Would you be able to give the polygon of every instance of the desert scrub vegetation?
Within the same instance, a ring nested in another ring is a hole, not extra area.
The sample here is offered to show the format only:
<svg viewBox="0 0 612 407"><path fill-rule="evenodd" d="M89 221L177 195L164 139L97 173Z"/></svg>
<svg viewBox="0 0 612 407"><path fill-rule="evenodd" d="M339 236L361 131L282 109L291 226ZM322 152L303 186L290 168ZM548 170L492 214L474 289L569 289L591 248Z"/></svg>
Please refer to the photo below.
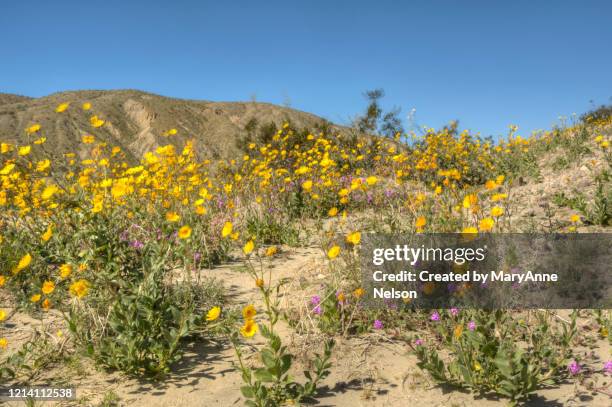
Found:
<svg viewBox="0 0 612 407"><path fill-rule="evenodd" d="M318 384L329 375L331 366L330 359L334 343L332 339L326 341L322 354L315 355L311 362L313 369L304 371L305 382L301 384L291 376L291 368L295 357L283 343L276 326L282 315L280 308L279 293L284 281L280 281L272 286L271 269L265 270L263 261L259 258L257 267L253 262L250 257L259 257L254 243L251 239L243 246L243 251L247 258L247 270L254 284L259 290L263 300L266 323L258 325L255 320L257 312L252 303L242 308L243 325L238 329L232 329L231 326L225 325L226 334L235 351L244 384L240 389L246 400L246 406L261 407L291 404L298 404L311 398L315 395ZM259 329L267 344L259 350L263 366L256 368L249 367L244 363L239 336L252 337ZM267 258L272 256L277 252L273 246L264 251Z"/></svg>
<svg viewBox="0 0 612 407"><path fill-rule="evenodd" d="M31 122L15 144L0 143L0 288L6 309L0 309L0 341L3 381L30 381L22 366L59 362L49 356L37 363L41 346L11 344L11 319L19 312L40 319L42 331L48 314L62 318L68 328L60 348L92 359L97 365L135 375L168 376L190 342L222 341L235 350L236 365L244 382L241 391L248 405L269 406L305 402L317 397L317 389L332 370L334 338L390 334L413 349L421 367L437 381L483 393L501 395L516 403L539 389L588 372L585 361L574 358L574 347L584 340L573 321L551 320L549 312L531 311L525 316L508 311L367 309L361 302L364 294L357 253L364 233L489 233L520 232L515 215L522 202L512 199L517 187L541 176L539 161L554 152L572 164L593 155L609 168L609 135L612 124L609 115L521 138L514 126L505 140L493 141L459 129L456 122L440 130L426 128L406 135L396 125L393 112L384 115L377 103L380 93L370 93L367 114L359 119L360 131L348 134L327 129L294 129L291 124L257 131L257 123L251 123L253 136L244 142L242 156L229 160L211 160L194 154L195 139L180 146L173 141L179 130L171 128L158 135L160 146L144 154L139 163L131 163L121 149L97 138L96 131L108 123L89 102L80 107L61 103L52 115L79 108L91 127L80 139L76 151L54 156L46 150L45 128ZM291 246L313 245L319 249L328 278L311 291L307 302L282 308L278 297L286 282L273 282L267 262ZM592 224L609 226L609 171L598 174L595 196L558 194L553 202L572 211L550 231L575 232ZM200 271L233 260L242 261L260 295L260 302L241 306L226 295L221 282L200 277ZM320 333L326 340L300 374L295 355L280 335L279 322L285 322L299 333ZM588 316L602 338L609 336L609 311ZM258 334L265 342L255 347L257 358L246 360L243 348ZM609 363L592 374L610 374L612 367ZM552 167L559 169L568 167L557 159ZM362 133L383 133L385 137Z"/></svg>
<svg viewBox="0 0 612 407"><path fill-rule="evenodd" d="M429 372L435 380L468 388L481 393L491 392L507 396L513 402L523 399L543 385L549 385L570 375L566 364L572 354L570 350L574 337L577 333L575 312L569 324L554 329L549 316L539 313L532 316L537 321L531 326L525 322L530 316L521 315L519 320L502 311L486 312L460 311L452 308L447 315L433 314L430 318L441 339L440 346L453 356L447 365L439 356L439 350L429 346L421 339L416 339L413 345L419 360L419 366Z"/></svg>

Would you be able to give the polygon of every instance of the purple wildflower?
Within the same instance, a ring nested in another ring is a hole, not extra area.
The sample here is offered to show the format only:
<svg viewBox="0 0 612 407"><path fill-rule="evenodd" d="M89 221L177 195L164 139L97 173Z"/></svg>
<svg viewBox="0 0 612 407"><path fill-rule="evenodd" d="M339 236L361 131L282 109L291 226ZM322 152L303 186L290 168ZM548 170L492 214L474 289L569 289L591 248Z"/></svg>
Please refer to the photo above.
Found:
<svg viewBox="0 0 612 407"><path fill-rule="evenodd" d="M313 313L317 315L320 315L322 312L321 306L320 305L316 305L313 310Z"/></svg>
<svg viewBox="0 0 612 407"><path fill-rule="evenodd" d="M456 316L459 314L459 309L454 307L450 309L450 311L451 315Z"/></svg>
<svg viewBox="0 0 612 407"><path fill-rule="evenodd" d="M383 324L382 321L381 321L377 319L377 320L374 321L373 326L374 329L379 330L383 328Z"/></svg>
<svg viewBox="0 0 612 407"><path fill-rule="evenodd" d="M420 339L416 339L414 343L416 347L417 346L422 346L424 342L423 341L423 340L419 338Z"/></svg>
<svg viewBox="0 0 612 407"><path fill-rule="evenodd" d="M432 322L433 321L439 321L440 319L440 314L436 311L432 313L430 318Z"/></svg>
<svg viewBox="0 0 612 407"><path fill-rule="evenodd" d="M138 240L133 240L135 241L130 242L130 246L138 250L142 249L144 247L144 243Z"/></svg>
<svg viewBox="0 0 612 407"><path fill-rule="evenodd" d="M578 362L574 360L568 366L568 368L569 372L573 375L577 375L582 369L582 368Z"/></svg>
<svg viewBox="0 0 612 407"><path fill-rule="evenodd" d="M315 306L319 305L321 301L321 300L320 296L316 295L313 295L311 298L310 303Z"/></svg>
<svg viewBox="0 0 612 407"><path fill-rule="evenodd" d="M609 374L612 374L612 360L608 360L604 365L604 371Z"/></svg>
<svg viewBox="0 0 612 407"><path fill-rule="evenodd" d="M476 323L474 321L470 321L468 324L468 328L470 331L474 331L476 327Z"/></svg>

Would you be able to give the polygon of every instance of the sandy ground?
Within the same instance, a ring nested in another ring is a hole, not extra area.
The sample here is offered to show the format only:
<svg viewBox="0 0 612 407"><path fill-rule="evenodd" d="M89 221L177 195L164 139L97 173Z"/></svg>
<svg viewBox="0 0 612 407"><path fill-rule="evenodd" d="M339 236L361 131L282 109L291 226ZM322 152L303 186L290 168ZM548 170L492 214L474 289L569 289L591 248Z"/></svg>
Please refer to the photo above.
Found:
<svg viewBox="0 0 612 407"><path fill-rule="evenodd" d="M333 359L333 371L323 384L318 399L318 406L474 406L507 405L507 399L479 398L469 393L439 386L429 380L416 365L416 358L404 343L393 341L382 335L372 334L365 337L338 339ZM224 343L191 345L183 360L174 368L174 374L160 382L143 379L129 378L117 373L108 373L94 369L88 360L80 367L58 368L48 371L37 381L54 383L60 377L77 387L79 402L61 405L100 405L105 397L113 393L118 396L117 405L154 407L187 406L241 406L244 402L239 390L242 383L240 375L233 365L234 351ZM273 280L288 278L290 282L281 302L290 303L304 301L326 277L319 250L306 248L293 250L271 261ZM556 387L539 391L528 405L543 406L610 406L612 402L609 396L599 393L588 392L569 383ZM202 271L203 276L214 277L222 281L234 303L261 305L259 295L250 277L239 269L240 264ZM296 335L286 324L281 323L280 329L284 340L294 349L321 348L318 339ZM26 339L28 329L34 329L40 322L25 316L19 316L21 321L10 340L15 344ZM600 342L598 352L602 359L610 356L610 348L607 342ZM258 336L249 343L255 347L261 344L262 337Z"/></svg>

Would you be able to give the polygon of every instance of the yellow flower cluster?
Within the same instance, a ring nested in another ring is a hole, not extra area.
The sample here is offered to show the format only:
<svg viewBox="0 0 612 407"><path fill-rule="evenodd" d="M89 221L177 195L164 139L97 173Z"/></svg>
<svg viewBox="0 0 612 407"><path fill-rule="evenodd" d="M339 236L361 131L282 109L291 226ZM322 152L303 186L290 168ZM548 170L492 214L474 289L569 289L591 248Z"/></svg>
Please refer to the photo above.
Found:
<svg viewBox="0 0 612 407"><path fill-rule="evenodd" d="M279 211L298 201L302 214L313 217L326 217L335 222L345 221L347 213L399 203L410 215L410 225L417 234L440 226L435 214L446 211L460 220L449 227L468 234L501 230L508 213L506 179L495 168L496 156L528 151L540 138L547 142L551 134L522 138L513 127L509 138L494 144L466 131L460 132L453 126L441 130L425 129L423 136L406 145L398 140L319 133L299 134L286 125L263 144L251 143L241 159L213 161L196 157L194 140L179 146L176 127L159 134L168 143L145 153L136 163L117 146L108 145L95 133L108 122L86 101L79 110L89 121L91 134L82 134L79 155L68 151L60 157L45 157L42 146L46 141L41 124L31 123L20 136L18 143L0 142L0 226L14 224L16 218L31 225L40 248L60 241L70 219L87 219L102 225L114 219L140 219L171 235L184 247L208 249L208 242L229 247L239 241L245 255L250 256L262 240L245 231L245 214ZM50 307L50 299L44 297L67 288L72 297L83 298L94 287L76 271L75 252L56 263L58 272L54 279L40 277L37 288L31 294L32 301ZM28 268L42 267L39 253L33 249L30 253L16 253L6 269L0 269L0 287ZM333 261L347 248L354 248L361 243L363 232L352 226L340 242L325 242L326 256ZM258 329L252 319L246 318L243 333L252 335ZM64 114L73 107L67 102L56 106L56 114ZM603 148L608 148L604 136L597 136L595 142ZM275 255L276 247L268 247L265 253L268 258ZM219 309L206 316L216 320Z"/></svg>

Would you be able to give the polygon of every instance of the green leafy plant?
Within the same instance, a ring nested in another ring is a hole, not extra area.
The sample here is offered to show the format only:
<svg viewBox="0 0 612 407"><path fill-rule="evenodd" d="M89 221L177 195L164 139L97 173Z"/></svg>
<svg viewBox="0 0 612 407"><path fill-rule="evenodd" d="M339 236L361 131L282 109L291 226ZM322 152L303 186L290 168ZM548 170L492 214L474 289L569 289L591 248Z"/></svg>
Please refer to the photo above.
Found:
<svg viewBox="0 0 612 407"><path fill-rule="evenodd" d="M269 214L264 214L262 215L249 217L247 220L247 230L249 234L261 242L267 244L286 244L292 246L297 246L299 242L299 231L289 222L279 218L278 216L273 216Z"/></svg>
<svg viewBox="0 0 612 407"><path fill-rule="evenodd" d="M183 305L174 301L175 299L152 274L141 283L122 294L112 306L107 320L106 333L99 341L93 339L88 348L91 354L103 365L131 373L145 372L155 374L168 373L170 364L180 359L180 341L188 335L195 322L195 311L191 304ZM76 334L79 329L71 324Z"/></svg>
<svg viewBox="0 0 612 407"><path fill-rule="evenodd" d="M586 224L605 226L610 225L612 218L612 205L609 203L612 198L612 190L610 187L610 176L608 172L604 171L595 178L596 186L595 192L591 202L588 201L586 196L582 193L576 193L571 197L562 192L557 194L553 197L553 201L557 206L568 207L579 212L583 217Z"/></svg>
<svg viewBox="0 0 612 407"><path fill-rule="evenodd" d="M466 388L479 393L495 393L509 398L513 403L524 399L543 386L552 384L566 375L565 365L571 354L572 341L577 333L576 322L577 313L573 313L571 322L560 329L553 329L548 317L538 315L533 330L524 322L512 319L507 311L498 310L493 312L482 311L470 312L462 318L448 317L438 323L437 330L442 339L440 344L449 357L447 362L440 356L438 348L426 346L420 341L414 348L419 361L418 366L422 369L428 371L436 381Z"/></svg>
<svg viewBox="0 0 612 407"><path fill-rule="evenodd" d="M279 406L289 403L297 404L314 396L319 382L329 375L331 366L330 360L334 344L334 340L326 340L322 354L316 354L311 361L313 368L303 372L306 380L302 383L295 380L291 373L291 369L294 361L294 356L283 343L276 329L276 325L281 316L278 304L279 291L284 281L270 287L271 273L267 276L268 284L265 283L263 271L257 272L249 259L248 269L263 298L267 320L267 325L260 324L261 335L267 340L265 346L258 350L261 367L250 367L245 364L240 341L240 333L247 338L252 336L257 330L257 326L253 318L256 311L252 305L246 306L242 313L245 318L243 327L239 330L230 324L226 328L227 335L234 348L239 364L244 384L241 388L241 392L246 399L245 405L255 407L272 407ZM247 256L254 249L248 242L244 249Z"/></svg>
<svg viewBox="0 0 612 407"><path fill-rule="evenodd" d="M60 362L66 357L63 346L59 346L59 342L51 340L48 336L40 332L36 331L34 335L17 350L0 361L0 382L11 380L16 380L22 383L27 383L36 378L47 368L52 365Z"/></svg>
<svg viewBox="0 0 612 407"><path fill-rule="evenodd" d="M218 287L190 282L170 282L167 277L167 255L156 252L164 248L152 248L149 255L143 259L142 265L131 273L133 280L122 279L119 286L109 285L101 287L92 295L85 298L81 301L75 301L66 316L71 331L78 344L101 365L134 374L162 375L169 372L171 364L176 362L182 357L182 341L198 328L202 312L211 300L218 303L221 296ZM201 297L207 294L208 300Z"/></svg>
<svg viewBox="0 0 612 407"><path fill-rule="evenodd" d="M313 370L304 370L305 382L300 384L293 378L290 372L293 363L294 357L282 343L280 336L265 326L261 326L261 334L268 342L259 352L263 366L255 369L241 366L243 380L246 384L240 388L243 396L247 398L246 405L251 406L265 407L279 406L289 402L296 404L314 396L319 382L330 374L331 364L330 360L334 343L331 339L325 343L323 354L316 354L312 360Z"/></svg>

